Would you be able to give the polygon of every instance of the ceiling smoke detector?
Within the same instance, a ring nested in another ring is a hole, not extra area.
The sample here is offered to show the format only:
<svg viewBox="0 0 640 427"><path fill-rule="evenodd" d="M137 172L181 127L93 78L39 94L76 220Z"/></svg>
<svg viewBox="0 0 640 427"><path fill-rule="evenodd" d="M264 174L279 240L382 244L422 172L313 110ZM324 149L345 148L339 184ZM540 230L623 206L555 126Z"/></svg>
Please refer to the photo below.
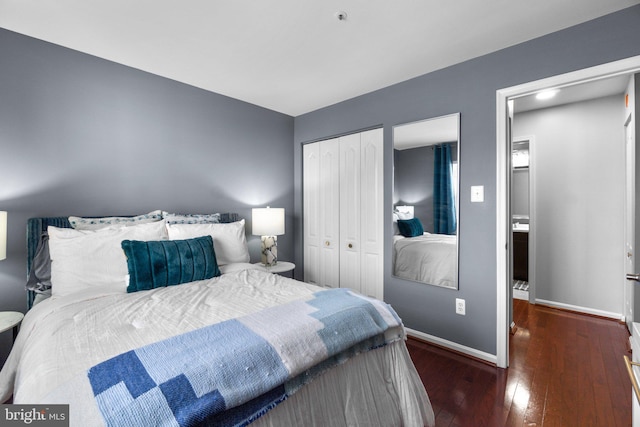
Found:
<svg viewBox="0 0 640 427"><path fill-rule="evenodd" d="M347 19L347 13L343 11L338 11L340 12L336 12L335 17L340 21L346 21Z"/></svg>

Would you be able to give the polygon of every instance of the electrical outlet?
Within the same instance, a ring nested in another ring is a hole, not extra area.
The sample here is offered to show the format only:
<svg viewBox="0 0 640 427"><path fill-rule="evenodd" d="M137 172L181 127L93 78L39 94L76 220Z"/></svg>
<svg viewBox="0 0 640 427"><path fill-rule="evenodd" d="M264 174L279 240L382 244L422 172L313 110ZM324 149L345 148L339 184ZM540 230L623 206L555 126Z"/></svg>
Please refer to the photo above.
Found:
<svg viewBox="0 0 640 427"><path fill-rule="evenodd" d="M461 315L465 315L466 313L465 299L456 298L456 313Z"/></svg>

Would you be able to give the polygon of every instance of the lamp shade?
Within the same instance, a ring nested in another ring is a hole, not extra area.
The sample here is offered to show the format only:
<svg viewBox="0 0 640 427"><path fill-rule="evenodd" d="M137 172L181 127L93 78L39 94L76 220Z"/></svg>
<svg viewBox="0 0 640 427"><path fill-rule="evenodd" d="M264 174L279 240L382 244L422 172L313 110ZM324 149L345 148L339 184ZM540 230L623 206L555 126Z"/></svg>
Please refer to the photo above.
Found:
<svg viewBox="0 0 640 427"><path fill-rule="evenodd" d="M269 207L265 208L252 208L252 235L271 236L283 235L285 232L285 208L272 208Z"/></svg>
<svg viewBox="0 0 640 427"><path fill-rule="evenodd" d="M7 232L7 211L0 211L0 260L6 259Z"/></svg>

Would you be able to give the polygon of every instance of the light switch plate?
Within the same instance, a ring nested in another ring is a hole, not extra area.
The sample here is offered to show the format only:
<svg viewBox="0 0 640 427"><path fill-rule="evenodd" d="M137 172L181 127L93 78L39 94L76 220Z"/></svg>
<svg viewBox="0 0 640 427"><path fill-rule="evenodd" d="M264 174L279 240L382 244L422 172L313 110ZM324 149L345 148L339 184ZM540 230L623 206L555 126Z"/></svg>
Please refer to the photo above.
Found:
<svg viewBox="0 0 640 427"><path fill-rule="evenodd" d="M481 186L472 186L471 189L471 202L484 202L484 186L480 185Z"/></svg>

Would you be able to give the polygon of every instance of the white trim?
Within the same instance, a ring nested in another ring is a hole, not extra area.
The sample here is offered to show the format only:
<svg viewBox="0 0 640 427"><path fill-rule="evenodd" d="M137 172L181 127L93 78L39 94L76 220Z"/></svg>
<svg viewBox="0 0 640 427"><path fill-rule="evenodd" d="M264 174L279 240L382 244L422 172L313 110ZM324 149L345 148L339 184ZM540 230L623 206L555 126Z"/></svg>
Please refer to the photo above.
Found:
<svg viewBox="0 0 640 427"><path fill-rule="evenodd" d="M576 312L581 313L593 315L624 321L625 316L621 313L617 313L611 312L585 307L562 303L540 299L536 299L536 303L539 304L551 307L559 308Z"/></svg>
<svg viewBox="0 0 640 427"><path fill-rule="evenodd" d="M496 338L496 363L499 368L507 368L509 364L508 341L509 331L509 293L508 288L512 284L508 276L509 266L509 254L508 249L509 231L511 220L508 216L509 210L507 192L507 180L508 156L512 155L507 152L507 95L497 90L496 97L497 114L496 125L497 140L496 153L496 260L496 276L497 280L496 297L496 305L497 309L496 318L497 333Z"/></svg>
<svg viewBox="0 0 640 427"><path fill-rule="evenodd" d="M507 177L506 163L507 133L507 103L509 99L527 95L543 89L568 86L613 76L634 73L640 71L640 55L629 58L523 84L502 89L496 91L496 190L496 292L497 302L496 325L496 358L498 367L508 367L508 361L509 338L508 317L509 308L508 287L512 281L507 278L509 253L507 249L508 237L508 226L510 219L506 218L508 210Z"/></svg>
<svg viewBox="0 0 640 427"><path fill-rule="evenodd" d="M530 161L529 174L529 232L528 263L529 269L528 273L529 289L529 301L534 302L537 294L536 265L537 259L536 255L537 239L537 192L536 188L537 174L537 145L535 141L535 136L529 135L529 157Z"/></svg>
<svg viewBox="0 0 640 427"><path fill-rule="evenodd" d="M466 355L478 359L488 362L492 364L496 364L496 358L494 355L487 353L450 341L428 334L415 330L409 328L405 328L408 335L419 339Z"/></svg>
<svg viewBox="0 0 640 427"><path fill-rule="evenodd" d="M504 95L505 102L507 98L515 98L529 95L536 92L544 89L571 86L610 77L634 73L640 71L640 55L613 62L547 78L501 89L497 91L498 96Z"/></svg>
<svg viewBox="0 0 640 427"><path fill-rule="evenodd" d="M635 225L636 211L635 207L636 203L636 180L637 174L636 157L635 118L636 114L635 103L635 96L630 96L634 105L628 105L628 115L625 121L624 128L625 160L624 234L626 255L623 262L623 267L625 274L625 278L627 273L635 273L637 263L635 261L635 252L636 229ZM623 282L624 289L623 296L623 310L628 329L631 331L631 325L634 316L633 312L634 306L634 287L633 283L625 279ZM635 81L632 75L627 86L627 96L631 90L635 91ZM629 257L629 253L634 255ZM631 141L628 140L630 136Z"/></svg>

